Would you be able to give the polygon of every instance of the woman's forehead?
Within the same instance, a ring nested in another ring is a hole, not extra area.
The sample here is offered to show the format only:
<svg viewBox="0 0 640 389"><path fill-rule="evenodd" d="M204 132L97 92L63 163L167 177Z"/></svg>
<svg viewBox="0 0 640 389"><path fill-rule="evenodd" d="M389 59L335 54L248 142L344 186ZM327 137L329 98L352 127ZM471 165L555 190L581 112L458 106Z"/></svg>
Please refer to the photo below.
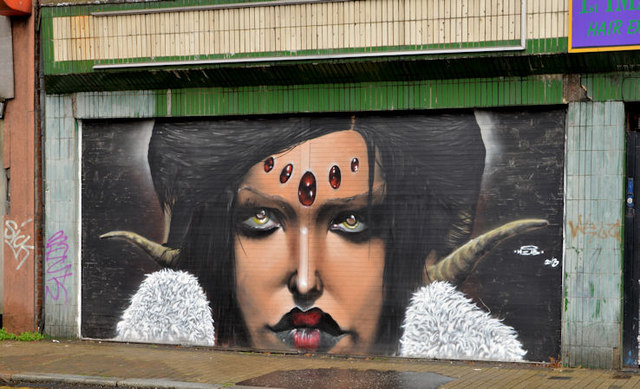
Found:
<svg viewBox="0 0 640 389"><path fill-rule="evenodd" d="M307 206L337 198L347 198L367 192L369 188L369 170L367 146L363 138L357 131L345 130L310 140L282 153L268 156L249 170L240 187L249 186L261 192L277 196ZM374 183L374 188L383 182L380 170L376 168Z"/></svg>

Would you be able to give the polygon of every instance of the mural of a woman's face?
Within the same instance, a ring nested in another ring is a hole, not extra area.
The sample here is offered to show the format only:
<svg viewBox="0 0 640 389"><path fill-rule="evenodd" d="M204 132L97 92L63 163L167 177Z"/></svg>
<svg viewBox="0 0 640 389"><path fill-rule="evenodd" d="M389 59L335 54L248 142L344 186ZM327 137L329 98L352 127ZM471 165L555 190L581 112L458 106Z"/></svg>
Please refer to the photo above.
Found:
<svg viewBox="0 0 640 389"><path fill-rule="evenodd" d="M254 347L263 349L325 351L340 353L365 353L374 342L382 303L385 244L375 232L375 208L384 200L385 186L380 167L375 172L369 209L369 172L367 147L361 135L349 130L330 134L308 141L280 154L269 156L251 168L239 186L235 212L236 230L234 244L236 266L237 298Z"/></svg>

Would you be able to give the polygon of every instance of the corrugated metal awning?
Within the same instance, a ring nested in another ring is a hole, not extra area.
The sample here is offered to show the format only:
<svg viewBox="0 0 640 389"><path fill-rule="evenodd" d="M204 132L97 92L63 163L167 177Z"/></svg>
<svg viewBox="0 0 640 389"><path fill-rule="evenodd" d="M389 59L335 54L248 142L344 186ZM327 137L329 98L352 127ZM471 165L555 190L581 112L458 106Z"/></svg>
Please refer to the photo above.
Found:
<svg viewBox="0 0 640 389"><path fill-rule="evenodd" d="M637 60L638 51L623 51L625 52L573 54L564 53L544 54L529 53L456 55L452 56L390 57L371 59L346 59L334 60L241 64L189 65L146 68L130 68L98 70L84 73L45 75L46 93L67 93L87 91L141 90L207 87L233 87L267 85L335 84L388 81L404 81L493 77L520 77L543 74L576 74L588 72L640 71L640 64Z"/></svg>

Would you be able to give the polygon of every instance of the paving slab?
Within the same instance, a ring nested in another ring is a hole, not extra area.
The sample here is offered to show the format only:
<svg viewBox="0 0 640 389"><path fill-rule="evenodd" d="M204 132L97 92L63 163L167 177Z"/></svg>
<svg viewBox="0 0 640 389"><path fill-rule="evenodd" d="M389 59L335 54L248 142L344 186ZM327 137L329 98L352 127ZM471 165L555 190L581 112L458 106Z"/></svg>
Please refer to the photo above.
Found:
<svg viewBox="0 0 640 389"><path fill-rule="evenodd" d="M109 377L103 377L79 375L67 374L43 373L33 373L27 372L25 373L18 373L11 376L11 381L28 382L61 382L73 384L82 384L104 386L113 387L117 386L118 380L117 378Z"/></svg>
<svg viewBox="0 0 640 389"><path fill-rule="evenodd" d="M401 377L421 377L422 372L424 377L437 375L450 378L450 382L442 382L441 388L501 388L505 387L584 388L640 388L640 375L636 370L620 371L589 369L571 369L552 364L451 361L386 357L365 357L301 354L284 354L221 350L216 348L175 346L151 344L134 344L79 340L47 340L35 342L0 341L0 382L61 382L107 386L146 388L197 388L244 387L245 381L254 387L266 385L267 380L276 377L295 377L277 382L285 389L297 388L294 370L317 376L319 380L332 377L334 389L350 387L357 378L388 372L409 372L413 374L397 374ZM311 380L302 389L313 388Z"/></svg>
<svg viewBox="0 0 640 389"><path fill-rule="evenodd" d="M160 379L141 379L131 378L118 381L118 386L130 387L131 388L151 388L174 389L218 389L222 387L220 385L201 383L193 383Z"/></svg>

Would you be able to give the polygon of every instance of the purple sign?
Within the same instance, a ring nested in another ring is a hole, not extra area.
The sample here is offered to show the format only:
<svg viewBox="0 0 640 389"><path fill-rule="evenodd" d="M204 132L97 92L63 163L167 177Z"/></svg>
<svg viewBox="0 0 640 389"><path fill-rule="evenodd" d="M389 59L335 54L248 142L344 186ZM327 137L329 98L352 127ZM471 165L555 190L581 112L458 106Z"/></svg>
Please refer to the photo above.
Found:
<svg viewBox="0 0 640 389"><path fill-rule="evenodd" d="M630 49L639 48L634 46L640 46L640 0L571 0L570 51L581 51L614 49Z"/></svg>

